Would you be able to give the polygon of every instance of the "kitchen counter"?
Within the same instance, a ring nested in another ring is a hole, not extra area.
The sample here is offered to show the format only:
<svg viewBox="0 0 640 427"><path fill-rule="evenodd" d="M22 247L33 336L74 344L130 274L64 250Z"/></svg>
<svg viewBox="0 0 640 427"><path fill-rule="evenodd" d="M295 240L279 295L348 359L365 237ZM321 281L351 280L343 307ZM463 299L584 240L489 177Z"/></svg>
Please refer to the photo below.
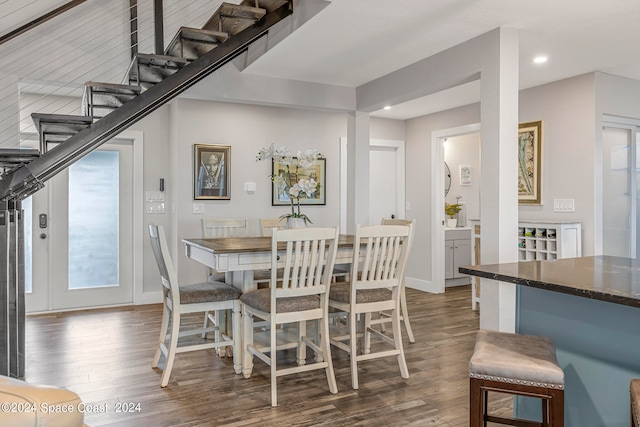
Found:
<svg viewBox="0 0 640 427"><path fill-rule="evenodd" d="M565 374L565 427L628 427L630 422L629 409L629 380L640 376L640 261L631 259L606 256L587 257L460 267L460 272L484 278L517 284L516 313L516 333L551 337L555 343L558 361ZM539 400L517 397L515 405L516 416L539 420L541 412Z"/></svg>
<svg viewBox="0 0 640 427"><path fill-rule="evenodd" d="M607 256L597 256L554 260L552 261L536 261L460 267L460 272L485 278L568 294L640 308L640 260Z"/></svg>

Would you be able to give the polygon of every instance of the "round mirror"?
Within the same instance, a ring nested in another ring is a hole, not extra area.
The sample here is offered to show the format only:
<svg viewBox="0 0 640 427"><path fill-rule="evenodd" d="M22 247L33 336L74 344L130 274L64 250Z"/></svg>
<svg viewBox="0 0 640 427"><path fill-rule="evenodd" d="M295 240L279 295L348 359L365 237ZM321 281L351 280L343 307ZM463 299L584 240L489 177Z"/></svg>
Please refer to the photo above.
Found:
<svg viewBox="0 0 640 427"><path fill-rule="evenodd" d="M445 163L445 188L444 190L445 198L448 193L451 185L451 173L449 168L446 162Z"/></svg>

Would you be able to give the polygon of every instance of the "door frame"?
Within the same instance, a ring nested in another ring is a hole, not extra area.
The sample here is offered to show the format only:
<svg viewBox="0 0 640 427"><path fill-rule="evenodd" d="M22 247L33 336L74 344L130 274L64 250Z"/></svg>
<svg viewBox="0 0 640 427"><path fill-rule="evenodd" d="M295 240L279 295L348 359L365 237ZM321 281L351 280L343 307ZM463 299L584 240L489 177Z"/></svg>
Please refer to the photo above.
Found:
<svg viewBox="0 0 640 427"><path fill-rule="evenodd" d="M377 147L386 148L392 148L395 150L396 172L396 196L395 205L398 218L405 218L406 207L405 204L405 181L406 177L405 172L405 141L399 140L370 139L369 145L370 149ZM340 230L347 231L347 137L340 137L339 142L340 146L339 150L340 156ZM369 218L370 222L375 219Z"/></svg>
<svg viewBox="0 0 640 427"><path fill-rule="evenodd" d="M133 187L132 194L132 227L133 231L132 252L133 262L132 269L132 304L136 305L144 303L143 274L144 223L143 212L144 206L143 189L144 167L144 135L142 131L135 131L127 130L110 139L126 140L131 141L133 150L132 157L133 166L132 175L132 183ZM51 286L46 291L46 309L42 310L30 311L29 314L42 313L49 313L59 311L71 311L84 309L86 308L51 310L53 297L50 293ZM92 306L91 308L99 308L103 306ZM35 229L34 234L39 229ZM50 264L50 259L46 261ZM128 305L131 303L121 304Z"/></svg>
<svg viewBox="0 0 640 427"><path fill-rule="evenodd" d="M481 123L474 123L472 124L434 131L431 135L431 169L432 173L431 180L432 184L431 193L431 216L432 220L431 225L433 238L431 240L431 263L432 269L431 282L427 281L425 291L433 293L445 293L445 233L444 224L445 218L444 209L445 197L441 189L444 189L444 140L448 138L481 132Z"/></svg>

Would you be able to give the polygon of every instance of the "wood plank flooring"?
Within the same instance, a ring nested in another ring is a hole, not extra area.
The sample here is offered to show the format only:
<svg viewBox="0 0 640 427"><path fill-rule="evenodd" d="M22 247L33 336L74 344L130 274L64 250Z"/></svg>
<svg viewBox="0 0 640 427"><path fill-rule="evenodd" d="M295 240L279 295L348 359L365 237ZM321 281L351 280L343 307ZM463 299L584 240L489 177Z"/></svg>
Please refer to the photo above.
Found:
<svg viewBox="0 0 640 427"><path fill-rule="evenodd" d="M87 405L106 405L106 413L86 413L85 422L90 426L407 426L468 426L468 362L472 353L480 315L470 309L470 286L448 288L446 294L434 295L407 289L408 308L416 340L412 345L404 335L405 349L410 379L401 379L395 357L362 362L359 371L360 389L352 390L348 355L332 347L339 394L329 394L324 371L318 370L278 379L278 408L270 408L269 367L257 360L250 380L234 374L231 359L217 356L214 350L178 354L168 387L160 388L161 371L150 367L160 326L161 305L151 305L28 316L26 324L26 380L30 382L63 386L77 392ZM504 414L510 414L512 399L507 397L493 397L490 406ZM116 412L117 405L133 403L132 412Z"/></svg>

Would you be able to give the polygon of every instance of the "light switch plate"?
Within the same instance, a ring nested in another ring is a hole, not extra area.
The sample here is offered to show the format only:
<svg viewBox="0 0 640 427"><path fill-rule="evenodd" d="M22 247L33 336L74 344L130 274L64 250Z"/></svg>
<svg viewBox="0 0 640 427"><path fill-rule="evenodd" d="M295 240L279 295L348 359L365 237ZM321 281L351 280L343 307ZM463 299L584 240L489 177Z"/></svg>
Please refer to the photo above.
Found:
<svg viewBox="0 0 640 427"><path fill-rule="evenodd" d="M165 212L165 204L163 203L151 203L147 202L146 204L146 208L145 210L147 214L164 214Z"/></svg>
<svg viewBox="0 0 640 427"><path fill-rule="evenodd" d="M193 213L196 214L204 214L205 212L205 210L204 203L193 203Z"/></svg>
<svg viewBox="0 0 640 427"><path fill-rule="evenodd" d="M146 201L149 202L164 202L165 200L164 196L164 192L158 191L146 191Z"/></svg>
<svg viewBox="0 0 640 427"><path fill-rule="evenodd" d="M554 199L554 212L575 212L575 199Z"/></svg>

